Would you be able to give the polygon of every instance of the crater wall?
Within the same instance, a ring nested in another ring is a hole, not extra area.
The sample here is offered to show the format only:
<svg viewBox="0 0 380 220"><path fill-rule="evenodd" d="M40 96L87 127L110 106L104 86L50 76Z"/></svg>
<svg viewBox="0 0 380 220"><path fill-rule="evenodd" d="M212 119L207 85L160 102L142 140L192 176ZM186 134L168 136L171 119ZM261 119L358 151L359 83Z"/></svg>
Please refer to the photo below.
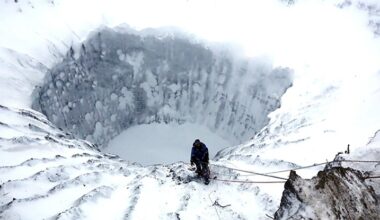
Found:
<svg viewBox="0 0 380 220"><path fill-rule="evenodd" d="M72 133L78 137L92 141L104 147L112 138L131 126L152 123L179 123L190 122L205 125L222 137L236 144L253 137L268 121L267 115L280 106L280 97L292 85L291 70L284 68L274 68L263 62L233 56L228 50L215 51L201 44L194 43L184 38L170 36L162 37L117 31L113 29L105 28L94 33L78 48L70 48L63 61L52 68L45 77L44 83L35 92L33 108L40 111L59 127Z"/></svg>

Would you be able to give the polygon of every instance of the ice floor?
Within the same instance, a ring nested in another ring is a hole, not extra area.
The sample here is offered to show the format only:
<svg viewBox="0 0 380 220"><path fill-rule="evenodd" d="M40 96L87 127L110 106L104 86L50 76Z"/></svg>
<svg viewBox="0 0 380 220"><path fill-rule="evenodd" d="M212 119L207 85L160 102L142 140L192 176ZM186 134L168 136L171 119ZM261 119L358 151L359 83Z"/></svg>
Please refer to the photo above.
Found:
<svg viewBox="0 0 380 220"><path fill-rule="evenodd" d="M140 163L144 165L160 164L165 163L167 164L179 161L189 161L192 144L195 139L199 139L206 144L209 149L210 158L212 158L219 150L232 145L229 141L224 139L211 131L207 127L197 124L187 123L179 125L177 124L163 124L155 123L153 124L145 124L129 128L113 139L104 150L105 152L115 154L128 161Z"/></svg>

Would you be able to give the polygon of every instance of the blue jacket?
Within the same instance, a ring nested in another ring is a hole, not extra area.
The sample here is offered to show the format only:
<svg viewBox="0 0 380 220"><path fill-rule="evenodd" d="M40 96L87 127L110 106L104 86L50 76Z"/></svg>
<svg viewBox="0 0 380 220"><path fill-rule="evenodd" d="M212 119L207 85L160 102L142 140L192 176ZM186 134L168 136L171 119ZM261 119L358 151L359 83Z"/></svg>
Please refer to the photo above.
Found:
<svg viewBox="0 0 380 220"><path fill-rule="evenodd" d="M202 142L200 147L196 147L194 146L192 147L191 156L191 162L199 161L204 162L209 162L209 158L208 149L204 143L203 144Z"/></svg>

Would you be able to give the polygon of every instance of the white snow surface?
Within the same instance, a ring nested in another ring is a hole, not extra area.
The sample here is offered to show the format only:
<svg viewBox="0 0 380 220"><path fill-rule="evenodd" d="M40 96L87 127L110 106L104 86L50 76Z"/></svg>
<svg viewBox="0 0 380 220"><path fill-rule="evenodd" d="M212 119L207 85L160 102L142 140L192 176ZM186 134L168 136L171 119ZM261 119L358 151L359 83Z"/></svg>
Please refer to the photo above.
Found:
<svg viewBox="0 0 380 220"><path fill-rule="evenodd" d="M113 139L103 151L117 155L128 161L134 161L145 165L149 165L163 163L167 164L179 161L189 162L192 144L196 138L206 143L209 150L209 155L211 159L219 150L232 145L228 141L223 139L207 128L199 125L190 123L180 124L167 124L153 123L140 125L129 128Z"/></svg>
<svg viewBox="0 0 380 220"><path fill-rule="evenodd" d="M294 85L283 97L281 108L271 114L271 122L251 142L226 149L211 163L263 172L292 168L297 165L306 165L331 159L339 151L345 150L347 144L351 144L353 152L350 159L379 159L379 134L367 145L368 140L380 128L380 84L379 41L368 26L368 16L377 16L357 9L355 0L352 7L338 9L334 4L341 1L303 1L292 8L269 1L253 10L260 13L252 13L249 7L233 19L244 19L243 25L237 25L235 20L225 20L217 26L215 34L209 34L210 26L200 26L197 30L195 24L214 22L234 9L244 9L248 1L230 6L227 1L221 1L219 10L208 10L218 4L213 1L195 1L187 5L186 1L142 2L137 5L114 1L52 1L7 1L0 2L0 104L9 107L0 109L0 219L178 219L247 219L266 219L265 213L271 215L278 208L283 184L263 185L229 183L214 181L208 186L196 181L185 183L176 177L185 178L192 173L184 163L143 167L97 151L91 144L81 140L76 140L56 128L39 113L29 110L33 88L41 82L46 69L58 62L71 45L82 41L89 32L101 25L113 26L128 21L138 27L152 27L170 24L178 25L185 24L185 28L211 40L235 40L239 36L244 36L243 44L252 41L251 51L259 46L255 55L267 55L274 63L292 66L296 74ZM247 176L215 167L211 171L221 179L273 180L254 176ZM257 14L265 19L256 19L249 27L249 14ZM312 177L318 169L300 172L302 177ZM189 19L197 6L202 6L197 19ZM284 19L273 19L272 13L283 12ZM238 27L256 30L246 35ZM362 167L373 172L378 171L378 166ZM223 205L232 205L225 208L211 205L216 201ZM209 15L210 11L217 11L214 17ZM222 35L221 29L232 34ZM375 6L378 1L367 1ZM267 9L272 5L277 6L272 10ZM144 17L144 22L135 22Z"/></svg>
<svg viewBox="0 0 380 220"><path fill-rule="evenodd" d="M259 219L264 218L265 214L274 212L278 202L263 190L251 184L233 184L214 181L207 186L202 181L198 180L187 182L187 178L194 176L193 172L188 170L189 165L181 162L168 165L160 165L143 167L120 159L113 155L98 152L94 146L85 141L72 139L66 134L57 129L44 118L40 113L12 108L0 107L0 115L5 116L1 121L0 149L0 219L105 219L217 219L217 214L223 219L247 219L252 218ZM227 179L236 178L239 174L214 166L212 174ZM229 205L226 209L213 205L216 201L221 205ZM280 189L282 184L277 184Z"/></svg>

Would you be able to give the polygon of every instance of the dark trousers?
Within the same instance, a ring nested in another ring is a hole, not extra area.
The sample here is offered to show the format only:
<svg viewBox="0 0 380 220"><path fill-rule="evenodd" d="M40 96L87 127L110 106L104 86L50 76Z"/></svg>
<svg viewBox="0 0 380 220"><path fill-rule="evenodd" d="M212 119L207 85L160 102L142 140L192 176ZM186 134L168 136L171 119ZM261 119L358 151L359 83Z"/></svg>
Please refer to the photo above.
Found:
<svg viewBox="0 0 380 220"><path fill-rule="evenodd" d="M196 172L199 176L203 177L205 181L208 181L210 177L210 169L209 171L208 163L200 161L201 160L195 160L194 162L196 166Z"/></svg>

